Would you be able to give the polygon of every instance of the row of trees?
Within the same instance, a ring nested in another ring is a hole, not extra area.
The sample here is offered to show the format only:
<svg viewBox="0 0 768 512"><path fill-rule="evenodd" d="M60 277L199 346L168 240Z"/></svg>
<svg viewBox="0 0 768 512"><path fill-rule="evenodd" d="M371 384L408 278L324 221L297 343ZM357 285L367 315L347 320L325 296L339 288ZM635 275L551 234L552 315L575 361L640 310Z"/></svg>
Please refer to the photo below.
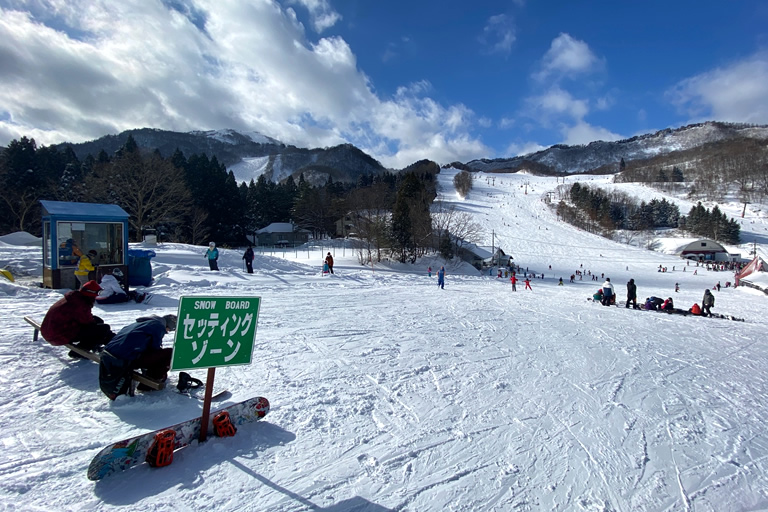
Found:
<svg viewBox="0 0 768 512"><path fill-rule="evenodd" d="M679 218L679 210L677 206L663 199L659 200L654 198L649 202L640 202L624 193L616 191L610 193L600 188L591 188L576 181L571 187L568 197L571 203L586 216L588 220L605 230L623 229L628 230L641 230L677 227Z"/></svg>
<svg viewBox="0 0 768 512"><path fill-rule="evenodd" d="M291 176L281 183L273 183L260 176L257 180L238 184L233 174L214 158L204 154L187 156L177 150L170 158L164 158L157 151L148 153L140 150L132 137L113 155L90 155L81 162L70 148L37 147L33 139L23 138L10 143L0 155L0 233L20 230L41 235L40 199L117 204L130 214L131 239L138 240L144 227L157 228L164 239L196 244L214 240L220 245L246 244L247 236L273 222L293 222L300 228L310 230L315 238L336 236L338 219L348 218L351 230L360 241L362 259L381 259L385 249L401 261L413 260L428 251L438 249L445 232L452 232L459 216L437 216L437 223L433 222L430 208L436 195L434 178L440 169L433 161L420 161L398 173L360 176L356 184L335 183L330 177L323 186L311 186L301 174L297 183ZM458 231L466 228L463 219ZM440 232L432 228L438 224Z"/></svg>
<svg viewBox="0 0 768 512"><path fill-rule="evenodd" d="M727 244L740 244L740 227L738 222L728 217L725 213L721 212L717 206L714 206L711 211L706 208L705 209L699 201L696 206L691 209L687 217L681 217L679 227L699 236L709 238Z"/></svg>
<svg viewBox="0 0 768 512"><path fill-rule="evenodd" d="M680 228L698 236L710 238L726 244L739 244L740 226L735 220L730 219L715 206L711 211L703 207L700 202L692 208L687 217L681 216L678 207L665 199L653 199L647 203L636 199L618 191L608 192L599 188L592 188L577 182L570 187L566 199L561 200L557 207L557 213L560 218L590 232L603 233L615 230L639 231L666 228Z"/></svg>

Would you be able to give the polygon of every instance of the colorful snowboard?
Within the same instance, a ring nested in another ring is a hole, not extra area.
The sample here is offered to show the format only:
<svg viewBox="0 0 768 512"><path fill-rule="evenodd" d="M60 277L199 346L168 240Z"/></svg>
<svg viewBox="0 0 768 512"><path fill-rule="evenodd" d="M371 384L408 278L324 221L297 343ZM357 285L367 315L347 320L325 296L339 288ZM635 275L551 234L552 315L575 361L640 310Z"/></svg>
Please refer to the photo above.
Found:
<svg viewBox="0 0 768 512"><path fill-rule="evenodd" d="M174 445L174 450L188 445L200 437L200 425L201 417L193 419L115 443L106 447L97 454L90 463L88 470L88 479L93 480L98 480L115 472L127 469L144 463L148 452L158 432L172 428L176 433ZM256 397L210 413L208 433L214 435L212 419L219 411L228 411L231 421L236 427L242 424L260 420L268 413L270 406L268 400L262 397Z"/></svg>

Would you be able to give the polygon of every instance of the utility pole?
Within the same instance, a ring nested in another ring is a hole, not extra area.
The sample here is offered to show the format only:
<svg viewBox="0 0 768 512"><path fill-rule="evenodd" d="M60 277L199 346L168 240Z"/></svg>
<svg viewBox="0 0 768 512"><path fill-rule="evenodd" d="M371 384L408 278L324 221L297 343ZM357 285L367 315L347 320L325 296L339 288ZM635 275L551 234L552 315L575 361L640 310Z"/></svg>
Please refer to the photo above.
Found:
<svg viewBox="0 0 768 512"><path fill-rule="evenodd" d="M493 267L494 250L495 242L495 233L492 229L492 243L491 262L491 267Z"/></svg>

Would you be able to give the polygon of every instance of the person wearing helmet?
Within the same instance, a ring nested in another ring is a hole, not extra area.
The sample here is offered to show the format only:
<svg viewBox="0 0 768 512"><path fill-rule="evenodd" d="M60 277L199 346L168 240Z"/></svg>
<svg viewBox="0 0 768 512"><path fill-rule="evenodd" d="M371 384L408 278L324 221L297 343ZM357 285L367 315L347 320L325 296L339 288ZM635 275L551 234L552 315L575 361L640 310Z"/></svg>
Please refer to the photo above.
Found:
<svg viewBox="0 0 768 512"><path fill-rule="evenodd" d="M97 296L101 288L96 281L89 281L79 289L81 290L67 292L63 297L51 306L45 316L41 325L41 333L44 339L54 346L72 344L84 350L92 351L97 350L114 336L109 325L105 324L102 319L92 314L92 310ZM70 352L70 357L81 357L74 352Z"/></svg>
<svg viewBox="0 0 768 512"><path fill-rule="evenodd" d="M137 318L136 322L121 329L107 345L102 352L99 371L99 382L101 391L111 400L129 391L132 370L140 370L144 376L164 383L171 364L172 348L162 348L164 334L176 330L177 318L173 313L162 316L155 315ZM153 389L140 383L136 388L141 391L150 391Z"/></svg>
<svg viewBox="0 0 768 512"><path fill-rule="evenodd" d="M211 271L217 271L219 270L217 262L219 254L218 250L214 242L210 242L207 250L205 256L208 260L209 266Z"/></svg>

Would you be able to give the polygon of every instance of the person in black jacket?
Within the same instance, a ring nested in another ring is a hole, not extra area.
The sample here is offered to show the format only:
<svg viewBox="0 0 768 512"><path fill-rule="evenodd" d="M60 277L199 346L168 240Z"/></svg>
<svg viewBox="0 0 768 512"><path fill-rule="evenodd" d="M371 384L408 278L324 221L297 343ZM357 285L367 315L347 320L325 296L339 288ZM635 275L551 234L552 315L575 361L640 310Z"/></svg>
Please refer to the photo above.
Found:
<svg viewBox="0 0 768 512"><path fill-rule="evenodd" d="M637 289L635 284L634 279L630 279L627 285L627 297L626 308L630 308L630 303L632 303L634 309L637 309L637 301L636 297Z"/></svg>
<svg viewBox="0 0 768 512"><path fill-rule="evenodd" d="M252 274L253 270L252 263L254 259L254 252L251 245L249 245L244 254L242 258L245 262L246 267L247 269L247 273Z"/></svg>
<svg viewBox="0 0 768 512"><path fill-rule="evenodd" d="M714 296L709 289L706 289L702 301L702 316L707 316L712 317L712 312L711 314L710 308L714 306L715 301Z"/></svg>
<svg viewBox="0 0 768 512"><path fill-rule="evenodd" d="M107 397L113 400L119 395L129 391L132 370L141 369L143 375L152 379L164 382L171 364L172 348L162 348L162 341L165 334L176 329L177 315L169 314L163 317L155 316L138 318L136 322L121 329L102 351L99 372L99 381L100 387ZM140 383L136 388L141 391L149 391L153 389Z"/></svg>

